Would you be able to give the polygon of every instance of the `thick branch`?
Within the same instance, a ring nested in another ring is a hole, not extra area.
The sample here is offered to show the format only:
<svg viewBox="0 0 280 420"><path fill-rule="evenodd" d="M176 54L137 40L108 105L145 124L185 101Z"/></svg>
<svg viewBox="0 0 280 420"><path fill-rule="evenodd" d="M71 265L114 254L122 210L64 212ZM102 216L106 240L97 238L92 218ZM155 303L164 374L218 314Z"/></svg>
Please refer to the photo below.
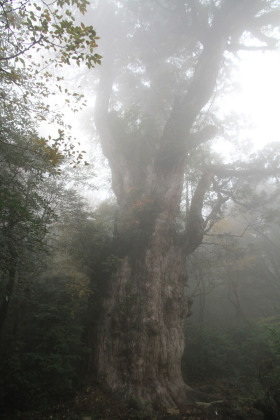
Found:
<svg viewBox="0 0 280 420"><path fill-rule="evenodd" d="M110 98L112 90L113 80L113 72L114 62L111 58L103 62L103 64L97 93L95 111L95 123L101 138L101 142L103 151L106 157L110 160L111 156L112 147L114 146L114 140L111 131L109 127L109 123L108 110Z"/></svg>
<svg viewBox="0 0 280 420"><path fill-rule="evenodd" d="M197 186L192 200L187 224L186 229L183 235L184 241L183 247L187 255L191 253L201 244L204 234L204 221L202 215L202 210L204 201L204 197L209 188L213 178L213 173L209 172L205 172L202 176Z"/></svg>
<svg viewBox="0 0 280 420"><path fill-rule="evenodd" d="M231 166L223 165L212 165L207 168L215 175L222 178L244 178L252 176L259 176L264 178L267 177L276 177L280 175L280 168L261 168L255 167L247 169L236 169Z"/></svg>
<svg viewBox="0 0 280 420"><path fill-rule="evenodd" d="M274 46L270 45L257 46L253 46L238 44L230 44L227 46L227 50L230 51L236 52L237 51L263 51L268 50L270 51L275 49L275 44Z"/></svg>
<svg viewBox="0 0 280 420"><path fill-rule="evenodd" d="M216 82L223 58L224 52L227 48L229 36L234 35L238 37L243 33L246 28L240 22L240 17L244 14L254 16L261 7L258 3L252 1L242 2L234 2L230 1L224 3L221 9L217 9L212 25L208 30L207 38L203 45L203 48L195 68L193 77L189 86L188 90L183 97L177 99L174 104L170 117L166 124L163 135L162 144L162 155L168 148L169 143L171 148L177 151L178 157L188 149L194 147L193 141L189 136L190 129L201 110L210 99L216 86ZM174 133L176 133L176 146L174 149Z"/></svg>
<svg viewBox="0 0 280 420"><path fill-rule="evenodd" d="M226 47L226 42L223 36L217 36L216 39L211 40L204 48L196 66L194 76L190 85L188 91L182 99L176 101L169 119L166 124L163 136L163 148L165 143L174 142L174 131L176 134L176 142L184 144L184 152L186 147L185 143L187 138L189 137L189 132L196 118L201 110L211 97L214 90L224 51ZM194 141L191 139L188 147L194 147ZM178 151L182 154L182 149ZM196 138L196 140L196 145L198 142Z"/></svg>
<svg viewBox="0 0 280 420"><path fill-rule="evenodd" d="M201 130L197 132L191 134L189 138L189 148L196 148L197 146L210 140L216 135L218 130L216 126L212 125L208 125Z"/></svg>
<svg viewBox="0 0 280 420"><path fill-rule="evenodd" d="M251 176L258 176L267 177L280 175L280 168L265 168L235 169L231 167L219 165L213 165L208 167L208 171L203 174L198 184L193 197L190 209L187 226L183 236L183 246L187 255L193 252L202 242L205 231L205 227L212 217L214 217L220 209L222 204L232 197L229 193L225 198L221 194L206 221L203 221L202 212L204 197L209 188L214 176L229 178L237 177L244 178Z"/></svg>
<svg viewBox="0 0 280 420"><path fill-rule="evenodd" d="M121 200L124 193L124 182L126 166L123 164L123 160L117 147L116 142L116 137L114 136L110 127L109 116L109 105L114 77L114 59L110 57L104 60L102 68L99 85L97 93L95 111L95 123L98 131L103 152L109 162L112 173L112 187L118 199Z"/></svg>

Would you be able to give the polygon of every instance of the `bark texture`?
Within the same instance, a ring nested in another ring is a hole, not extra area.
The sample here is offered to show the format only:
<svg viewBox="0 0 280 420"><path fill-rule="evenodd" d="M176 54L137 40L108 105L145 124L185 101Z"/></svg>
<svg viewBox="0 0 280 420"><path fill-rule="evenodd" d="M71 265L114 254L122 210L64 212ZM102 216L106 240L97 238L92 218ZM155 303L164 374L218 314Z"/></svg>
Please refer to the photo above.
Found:
<svg viewBox="0 0 280 420"><path fill-rule="evenodd" d="M181 359L184 347L183 326L186 318L190 312L190 303L184 292L184 286L187 280L185 265L186 255L194 251L203 239L203 221L201 213L205 194L213 178L213 173L206 167L194 194L185 231L177 234L174 227L182 195L186 158L191 149L209 139L209 130L194 135L191 131L196 118L213 94L225 51L232 36L238 38L246 28L246 24L262 7L261 2L249 0L245 2L228 0L223 2L204 31L206 35L202 40L202 46L187 89L174 96L174 100L160 137L155 142L147 139L141 144L132 143L129 148L121 147L113 130L110 117L110 102L117 64L112 52L113 38L110 43L110 54L104 59L96 103L96 123L104 153L108 160L112 173L112 184L120 209L118 224L119 247L123 248L121 262L113 275L103 307L103 314L98 333L98 378L116 395L126 399L137 399L142 402L152 402L154 406L171 407L192 401L196 396L183 381L181 371Z"/></svg>
<svg viewBox="0 0 280 420"><path fill-rule="evenodd" d="M184 296L184 287L186 276L184 258L178 247L171 242L168 236L168 232L159 232L156 225L150 244L137 256L125 256L115 276L110 295L104 303L104 319L99 332L99 377L108 384L113 392L127 400L134 399L144 402L152 401L154 405L159 406L171 407L186 402L188 387L184 384L181 373L181 359L184 347L183 327L185 319L189 311L188 299Z"/></svg>

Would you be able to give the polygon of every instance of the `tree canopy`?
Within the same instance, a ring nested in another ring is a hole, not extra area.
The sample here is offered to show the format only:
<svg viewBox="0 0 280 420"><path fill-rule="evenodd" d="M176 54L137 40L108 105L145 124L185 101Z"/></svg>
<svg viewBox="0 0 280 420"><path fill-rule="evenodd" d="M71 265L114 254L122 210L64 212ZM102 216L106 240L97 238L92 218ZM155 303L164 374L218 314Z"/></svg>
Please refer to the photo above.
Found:
<svg viewBox="0 0 280 420"><path fill-rule="evenodd" d="M83 23L77 24L72 10L75 6L80 13L85 13L88 2L80 1L67 2L61 1L49 2L17 1L4 0L0 4L0 26L1 30L0 49L0 79L1 83L0 94L1 105L0 114L0 150L1 154L0 191L1 267L1 275L4 286L0 311L0 319L2 327L17 278L27 268L32 272L32 259L36 253L39 259L46 247L43 241L49 226L55 220L53 179L61 172L61 164L65 158L72 158L73 164L83 161L83 153L74 149L64 131L65 126L61 114L52 110L47 98L61 91L62 76L55 76L52 72L52 66L56 67L65 65L85 63L89 69L100 62L100 56L95 53L97 36L91 25L86 27ZM48 118L60 125L56 139L50 136L44 138L38 134L40 122ZM67 101L71 103L81 99L80 93L74 92ZM54 76L56 80L57 92L53 91L48 81Z"/></svg>

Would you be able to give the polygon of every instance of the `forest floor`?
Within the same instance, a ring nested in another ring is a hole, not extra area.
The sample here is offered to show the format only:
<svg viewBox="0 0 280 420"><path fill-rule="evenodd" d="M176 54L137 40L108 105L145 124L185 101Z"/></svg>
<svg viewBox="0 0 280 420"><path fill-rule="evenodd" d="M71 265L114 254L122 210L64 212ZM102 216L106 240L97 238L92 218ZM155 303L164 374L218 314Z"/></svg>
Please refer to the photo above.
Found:
<svg viewBox="0 0 280 420"><path fill-rule="evenodd" d="M207 392L211 389L220 395L222 388L224 397L211 403L198 403L182 407L178 409L171 408L163 412L150 413L149 406L142 408L125 405L116 400L100 390L97 386L92 386L79 393L70 401L58 404L49 411L44 413L40 410L27 413L20 413L16 416L4 418L7 420L14 420L18 419L25 420L128 420L132 419L145 420L235 420L276 420L280 418L273 408L263 408L266 404L263 399L257 402L257 398L241 395L240 389L217 382L217 384L204 385L202 391Z"/></svg>

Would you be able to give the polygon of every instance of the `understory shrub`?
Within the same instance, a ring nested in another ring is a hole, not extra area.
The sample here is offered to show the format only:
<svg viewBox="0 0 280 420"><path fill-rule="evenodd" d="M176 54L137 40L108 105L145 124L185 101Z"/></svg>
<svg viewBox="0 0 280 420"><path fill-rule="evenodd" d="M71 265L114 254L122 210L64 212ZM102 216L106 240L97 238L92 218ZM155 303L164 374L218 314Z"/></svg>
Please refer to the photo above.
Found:
<svg viewBox="0 0 280 420"><path fill-rule="evenodd" d="M76 313L72 296L62 286L58 288L59 279L54 279L55 287L52 288L52 280L33 291L32 298L26 303L20 302L21 317L17 328L11 320L2 339L0 355L0 389L2 410L9 407L19 410L28 409L37 406L43 407L65 398L69 398L77 388L77 384L83 362L87 355L88 350L82 340L83 328L79 314Z"/></svg>
<svg viewBox="0 0 280 420"><path fill-rule="evenodd" d="M185 329L185 350L182 361L182 365L183 375L187 381L200 382L216 379L224 379L230 382L236 382L245 381L258 383L259 375L259 369L264 360L275 359L271 346L268 339L269 335L265 327L257 325L250 325L230 330L223 333L202 325L188 323Z"/></svg>

